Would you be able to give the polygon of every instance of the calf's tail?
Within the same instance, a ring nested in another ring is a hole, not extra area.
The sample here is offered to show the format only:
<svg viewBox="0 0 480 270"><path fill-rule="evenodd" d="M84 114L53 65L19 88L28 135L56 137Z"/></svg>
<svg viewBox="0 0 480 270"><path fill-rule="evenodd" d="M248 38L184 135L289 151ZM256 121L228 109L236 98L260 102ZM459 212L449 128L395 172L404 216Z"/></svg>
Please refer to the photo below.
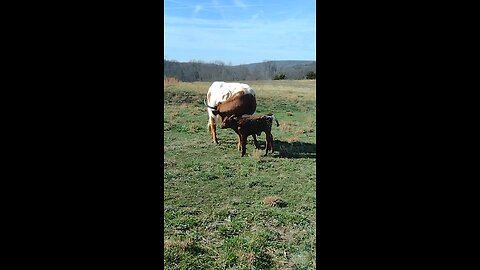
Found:
<svg viewBox="0 0 480 270"><path fill-rule="evenodd" d="M276 118L272 113L270 113L266 115L271 116L276 123L278 128L279 124L279 123Z"/></svg>

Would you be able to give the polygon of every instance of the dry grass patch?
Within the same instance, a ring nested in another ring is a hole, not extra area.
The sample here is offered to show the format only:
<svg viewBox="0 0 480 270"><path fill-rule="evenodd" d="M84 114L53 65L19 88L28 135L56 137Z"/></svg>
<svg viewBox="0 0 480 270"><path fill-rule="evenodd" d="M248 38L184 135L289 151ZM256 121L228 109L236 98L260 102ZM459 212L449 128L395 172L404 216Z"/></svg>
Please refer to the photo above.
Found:
<svg viewBox="0 0 480 270"><path fill-rule="evenodd" d="M254 252L240 252L240 260L246 262L246 263L250 268L254 269L254 267L256 260L256 256Z"/></svg>
<svg viewBox="0 0 480 270"><path fill-rule="evenodd" d="M170 113L170 117L171 119L175 119L179 114L179 112L178 111L174 111Z"/></svg>
<svg viewBox="0 0 480 270"><path fill-rule="evenodd" d="M260 100L260 96L277 96L281 93L281 97L291 101L300 100L304 101L307 100L316 100L316 81L300 80L278 80L276 81L246 81L246 83L253 87L257 92ZM294 91L291 89L295 89Z"/></svg>
<svg viewBox="0 0 480 270"><path fill-rule="evenodd" d="M308 130L312 130L316 129L316 119L312 117L308 116L306 120L306 127Z"/></svg>
<svg viewBox="0 0 480 270"><path fill-rule="evenodd" d="M275 196L269 196L265 198L264 199L263 201L265 205L270 206L274 206L272 207L279 206L285 206L286 204L287 203L280 198L281 197Z"/></svg>
<svg viewBox="0 0 480 270"><path fill-rule="evenodd" d="M174 77L164 77L164 87L175 85L179 84L181 82L178 80Z"/></svg>
<svg viewBox="0 0 480 270"><path fill-rule="evenodd" d="M298 134L296 135L303 134L311 133L315 132L315 131L314 127L310 126L302 126L304 127L300 127L296 129L295 128L294 134Z"/></svg>
<svg viewBox="0 0 480 270"><path fill-rule="evenodd" d="M184 241L179 241L165 240L164 243L164 248L167 249L179 249L183 251L185 251L192 248L194 246L194 242L190 239L188 239Z"/></svg>
<svg viewBox="0 0 480 270"><path fill-rule="evenodd" d="M291 137L287 139L287 142L290 143L298 142L299 140L299 138L297 137Z"/></svg>
<svg viewBox="0 0 480 270"><path fill-rule="evenodd" d="M290 131L294 126L295 128L295 123L291 121L281 121L283 122L278 121L280 122L279 125L279 129L282 131Z"/></svg>
<svg viewBox="0 0 480 270"><path fill-rule="evenodd" d="M249 156L253 159L259 161L263 155L263 150L259 149L254 149L251 155Z"/></svg>

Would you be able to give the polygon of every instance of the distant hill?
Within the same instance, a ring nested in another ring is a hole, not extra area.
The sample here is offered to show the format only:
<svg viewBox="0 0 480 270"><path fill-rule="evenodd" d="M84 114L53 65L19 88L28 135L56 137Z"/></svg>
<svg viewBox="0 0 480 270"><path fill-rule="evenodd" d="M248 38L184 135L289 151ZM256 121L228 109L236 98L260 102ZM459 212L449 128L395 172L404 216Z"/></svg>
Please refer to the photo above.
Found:
<svg viewBox="0 0 480 270"><path fill-rule="evenodd" d="M285 60L281 61L267 61L276 65L279 69L283 70L296 67L299 66L311 66L315 67L316 61L308 61L288 60ZM260 65L264 65L264 61L260 63L255 63L243 65L238 65L241 66L245 66L250 69L248 70L253 70L256 66Z"/></svg>
<svg viewBox="0 0 480 270"><path fill-rule="evenodd" d="M316 61L299 61L295 60L273 61L232 66L228 66L221 62L207 63L200 61L181 62L164 60L164 77L174 77L179 80L187 82L198 81L213 81L217 80L228 81L253 80L271 80L277 75L284 74L287 79L304 79L306 74L312 71L316 73Z"/></svg>

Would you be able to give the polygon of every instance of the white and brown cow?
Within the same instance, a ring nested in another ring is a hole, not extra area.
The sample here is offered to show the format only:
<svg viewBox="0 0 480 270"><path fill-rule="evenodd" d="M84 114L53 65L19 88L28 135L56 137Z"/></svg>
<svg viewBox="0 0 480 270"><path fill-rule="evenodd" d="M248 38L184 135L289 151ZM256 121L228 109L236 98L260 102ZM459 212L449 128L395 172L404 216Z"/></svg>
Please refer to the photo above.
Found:
<svg viewBox="0 0 480 270"><path fill-rule="evenodd" d="M256 91L248 85L243 83L236 83L220 82L216 81L211 85L207 93L207 100L204 104L208 107L207 109L209 117L208 124L208 130L212 137L214 143L218 144L218 141L216 131L216 125L222 123L224 118L233 115L239 116L255 114L256 108ZM256 136L253 136L254 142L256 147L259 148L259 145L256 139ZM238 147L240 150L240 137Z"/></svg>

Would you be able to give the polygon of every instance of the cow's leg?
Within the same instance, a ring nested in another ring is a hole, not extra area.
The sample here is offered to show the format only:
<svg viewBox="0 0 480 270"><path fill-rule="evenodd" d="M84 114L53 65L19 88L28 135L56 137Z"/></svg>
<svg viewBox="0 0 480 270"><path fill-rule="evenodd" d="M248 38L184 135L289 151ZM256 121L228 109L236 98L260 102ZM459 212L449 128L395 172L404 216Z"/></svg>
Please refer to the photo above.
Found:
<svg viewBox="0 0 480 270"><path fill-rule="evenodd" d="M211 134L213 142L216 144L218 144L218 138L217 140L216 129L215 118L210 116L208 125L209 133Z"/></svg>
<svg viewBox="0 0 480 270"><path fill-rule="evenodd" d="M209 122L207 126L208 128L209 136L212 136L212 132L211 123Z"/></svg>
<svg viewBox="0 0 480 270"><path fill-rule="evenodd" d="M242 152L241 156L243 157L245 155L246 151L246 146L247 136L243 135L241 135Z"/></svg>
<svg viewBox="0 0 480 270"><path fill-rule="evenodd" d="M253 138L256 149L261 149L259 143L258 142L255 134L251 135L253 136Z"/></svg>

